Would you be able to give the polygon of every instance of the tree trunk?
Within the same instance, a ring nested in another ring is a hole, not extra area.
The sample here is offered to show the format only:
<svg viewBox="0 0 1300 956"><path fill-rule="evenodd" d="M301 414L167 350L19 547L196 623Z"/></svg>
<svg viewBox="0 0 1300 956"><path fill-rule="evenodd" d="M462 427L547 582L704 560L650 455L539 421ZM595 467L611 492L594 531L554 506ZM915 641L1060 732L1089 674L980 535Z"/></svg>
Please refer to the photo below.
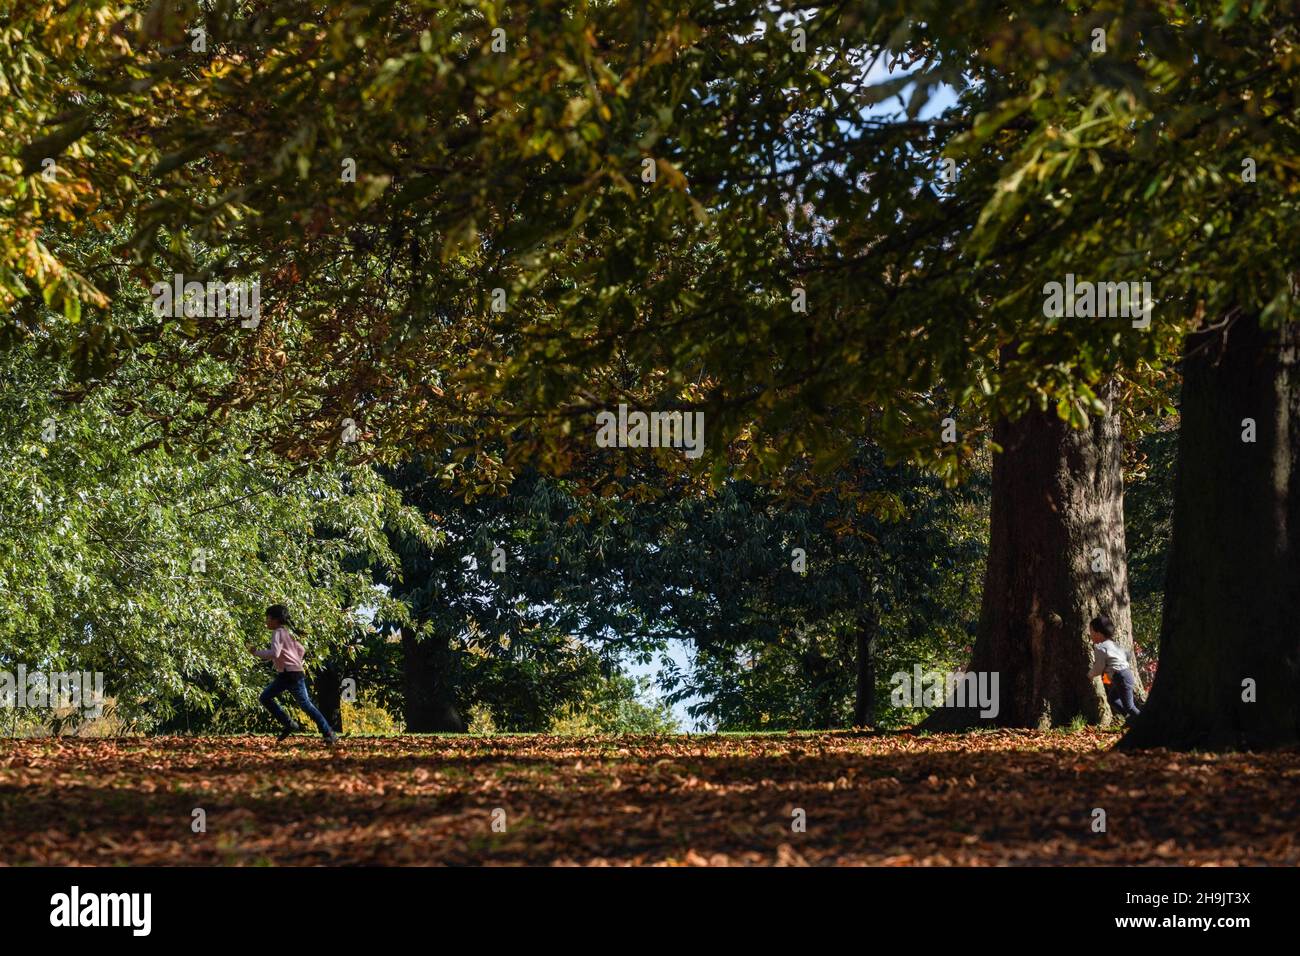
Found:
<svg viewBox="0 0 1300 956"><path fill-rule="evenodd" d="M873 615L861 618L856 634L856 687L854 713L854 726L864 728L875 727L875 654L878 629L878 619Z"/></svg>
<svg viewBox="0 0 1300 956"><path fill-rule="evenodd" d="M1179 749L1261 748L1295 744L1300 734L1300 431L1300 327L1293 323L1280 330L1264 330L1254 316L1237 318L1224 330L1195 332L1186 342L1172 536L1166 583L1158 669L1146 709L1120 745L1126 748L1161 746ZM1247 419L1254 420L1255 442L1246 441Z"/></svg>
<svg viewBox="0 0 1300 956"><path fill-rule="evenodd" d="M1042 729L1067 725L1080 718L1095 725L1109 722L1110 715L1101 680L1087 678L1093 656L1088 624L1095 615L1108 614L1115 626L1115 638L1134 663L1124 532L1120 423L1115 415L1094 416L1086 429L1073 429L1052 411L1031 411L1015 421L996 421L992 437L1002 450L993 461L990 539L978 631L969 672L997 680L997 714L982 716L978 707L944 706L922 724L925 729L946 730L990 725ZM1111 387L1100 392L1103 400L1111 403Z"/></svg>
<svg viewBox="0 0 1300 956"><path fill-rule="evenodd" d="M343 733L343 725L341 709L342 697L342 673L332 659L326 662L318 671L313 682L313 698L318 708L336 733Z"/></svg>
<svg viewBox="0 0 1300 956"><path fill-rule="evenodd" d="M835 683L831 676L835 670L835 663L815 650L806 652L801 657L805 679L809 687L808 694L811 701L811 726L807 729L818 730L834 730L836 705L834 691Z"/></svg>
<svg viewBox="0 0 1300 956"><path fill-rule="evenodd" d="M419 642L409 628L402 628L404 693L404 714L407 733L463 733L468 729L455 704L454 684L452 680L454 657L447 642L432 635Z"/></svg>

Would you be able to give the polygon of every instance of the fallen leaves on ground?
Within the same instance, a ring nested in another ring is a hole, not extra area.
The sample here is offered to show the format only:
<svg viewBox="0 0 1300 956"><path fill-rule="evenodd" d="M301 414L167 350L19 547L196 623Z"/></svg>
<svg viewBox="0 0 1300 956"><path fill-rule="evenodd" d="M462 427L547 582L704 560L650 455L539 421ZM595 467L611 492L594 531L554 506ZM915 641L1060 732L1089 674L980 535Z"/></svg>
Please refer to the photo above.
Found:
<svg viewBox="0 0 1300 956"><path fill-rule="evenodd" d="M1001 732L958 735L823 733L819 734L640 737L503 736L347 738L332 752L307 736L280 745L269 736L105 739L0 740L0 863L70 865L449 864L638 865L1300 865L1299 751L1253 754L1117 753L1113 732ZM195 809L206 812L206 832L192 832ZM1105 810L1106 832L1094 832L1094 809ZM806 815L806 832L796 832L797 809Z"/></svg>

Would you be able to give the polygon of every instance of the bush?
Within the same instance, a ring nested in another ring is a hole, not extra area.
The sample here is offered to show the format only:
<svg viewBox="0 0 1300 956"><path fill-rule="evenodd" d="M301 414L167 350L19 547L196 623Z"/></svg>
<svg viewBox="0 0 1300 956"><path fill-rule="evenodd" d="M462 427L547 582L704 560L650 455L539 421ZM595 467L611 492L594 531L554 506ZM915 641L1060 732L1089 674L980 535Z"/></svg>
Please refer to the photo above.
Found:
<svg viewBox="0 0 1300 956"><path fill-rule="evenodd" d="M345 733L352 735L373 736L400 734L404 728L397 719L366 693L362 693L354 703L343 701L341 705L342 722Z"/></svg>

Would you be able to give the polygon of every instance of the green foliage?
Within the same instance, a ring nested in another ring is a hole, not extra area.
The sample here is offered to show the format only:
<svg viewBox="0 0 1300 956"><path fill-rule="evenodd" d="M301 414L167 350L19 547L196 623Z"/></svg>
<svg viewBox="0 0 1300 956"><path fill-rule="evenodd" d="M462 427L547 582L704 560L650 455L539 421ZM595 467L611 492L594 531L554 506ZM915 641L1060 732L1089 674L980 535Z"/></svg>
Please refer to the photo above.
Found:
<svg viewBox="0 0 1300 956"><path fill-rule="evenodd" d="M669 636L693 642L700 676L669 675L672 694L705 694L704 714L726 726L843 724L857 629L879 629L881 676L897 661L955 661L970 614L982 511L974 491L948 492L895 462L908 459L947 482L981 477L988 421L1034 407L1078 425L1097 412L1100 383L1120 377L1130 418L1162 401L1186 331L1243 310L1288 320L1297 261L1297 32L1287 6L1273 3L1034 0L1008 9L974 0L791 7L696 0L584 4L545 0L509 11L488 0L8 3L0 17L0 282L4 488L0 489L0 658L102 669L127 714L154 707L160 723L249 704L256 666L242 650L272 600L293 606L313 657L364 675L377 703L394 712L401 697L395 629L439 644L461 706L486 708L501 729L540 729L593 693L619 655L651 656ZM709 455L685 466L671 453L594 457L591 415L616 403L705 410ZM265 318L255 330L210 316L155 316L148 308L151 284L179 273L194 279L260 279ZM1070 320L1043 314L1043 284L1071 273L1090 280L1152 280L1157 304L1150 330L1118 318ZM1153 632L1166 494L1157 469L1135 487L1130 537L1137 632ZM1170 437L1142 438L1153 463L1169 461ZM926 108L941 86L957 98L940 116ZM793 546L809 553L807 579L788 569ZM958 442L937 440L945 416L960 424ZM943 159L957 162L955 183L936 176ZM206 49L190 47L192 25L204 27Z"/></svg>
<svg viewBox="0 0 1300 956"><path fill-rule="evenodd" d="M1125 497L1125 519L1130 595L1135 649L1143 681L1149 686L1155 669L1164 599L1166 562L1171 533L1178 440L1177 419L1167 419L1160 428L1140 437L1136 444L1136 460L1128 475Z"/></svg>
<svg viewBox="0 0 1300 956"><path fill-rule="evenodd" d="M361 692L354 704L344 701L341 708L344 729L348 735L386 736L402 732L400 720L375 701L367 693Z"/></svg>
<svg viewBox="0 0 1300 956"><path fill-rule="evenodd" d="M976 482L954 491L916 468L886 465L878 449L866 446L842 472L821 480L807 499L790 499L759 486L729 483L714 499L686 502L669 540L658 545L672 591L664 603L680 635L695 642L692 672L669 669L664 678L670 702L699 699L688 712L721 730L850 727L853 723L859 632L874 633L877 714L884 724L901 723L901 716L886 710L889 674L914 666L950 668L966 661L978 607L987 515L984 483ZM795 547L806 552L806 573L795 571Z"/></svg>
<svg viewBox="0 0 1300 956"><path fill-rule="evenodd" d="M1028 2L1008 12L978 1L784 8L696 0L579 6L552 0L509 11L492 2L220 2L210 5L20 5L5 40L12 62L1 212L17 226L5 256L5 291L17 305L11 341L59 328L99 364L118 365L152 342L175 361L195 354L237 359L238 377L204 403L176 411L177 430L211 429L213 409L261 405L276 448L304 457L336 452L340 418L361 422L366 455L415 446L487 459L463 426L520 444L556 465L595 411L620 396L706 408L715 450L740 439L756 469L811 454L828 464L864 431L956 478L973 461L973 423L952 446L934 441L940 414L959 408L966 423L1000 411L1051 407L1076 425L1095 412L1097 383L1118 371L1135 380L1161 374L1188 326L1233 307L1287 317L1295 247L1294 27L1276 4ZM170 273L262 277L269 320L253 335L231 322L166 318L131 336L106 318L112 302ZM1156 277L1157 324L1139 335L1121 321L1066 322L1041 314L1042 284L1069 271L1098 278ZM129 222L133 275L103 282L79 238L111 222ZM46 183L30 165L39 152L57 154L65 176ZM939 117L925 113L932 95L946 86L959 102ZM937 179L942 158L958 161L956 184ZM190 50L188 26L206 29L206 51ZM808 313L791 310L795 286L807 292ZM1091 51L1093 29L1107 30L1106 52ZM167 386L193 396L193 383L172 374ZM488 308L495 288L506 292L506 312ZM1245 158L1258 166L1257 182L1241 178ZM715 479L729 473L722 455L711 456ZM356 183L340 174L345 159L356 160Z"/></svg>
<svg viewBox="0 0 1300 956"><path fill-rule="evenodd" d="M440 679L453 689L454 704L464 714L477 705L489 712L493 726L500 731L544 731L562 706L582 698L622 654L655 646L644 624L620 590L621 581L598 571L588 543L593 532L586 523L597 499L574 495L561 484L533 474L520 477L501 495L482 495L468 499L441 476L443 469L419 460L392 472L389 478L408 506L419 510L440 532L434 541L391 528L392 547L400 560L399 574L379 573L393 600L402 602L404 619L383 621L383 628L397 627L438 649Z"/></svg>
<svg viewBox="0 0 1300 956"><path fill-rule="evenodd" d="M170 717L176 709L207 710L228 697L247 702L257 663L244 648L247 643L264 644L263 610L272 602L293 607L311 661L319 661L355 629L355 608L370 605L401 611L375 584L368 568L396 562L382 528L399 525L415 536L431 534L416 512L403 508L397 495L366 467L296 472L279 459L249 450L234 429L223 452L201 460L155 448L140 449L155 421L118 409L135 382L98 390L77 405L54 397L69 381L66 365L36 356L31 348L10 355L0 388L0 465L9 477L0 493L0 661L50 668L101 671L124 716Z"/></svg>
<svg viewBox="0 0 1300 956"><path fill-rule="evenodd" d="M649 679L632 677L624 673L616 672L595 686L587 690L580 700L566 705L552 722L549 732L557 734L580 735L603 734L636 734L641 735L674 733L679 730L678 723L667 704L653 697Z"/></svg>

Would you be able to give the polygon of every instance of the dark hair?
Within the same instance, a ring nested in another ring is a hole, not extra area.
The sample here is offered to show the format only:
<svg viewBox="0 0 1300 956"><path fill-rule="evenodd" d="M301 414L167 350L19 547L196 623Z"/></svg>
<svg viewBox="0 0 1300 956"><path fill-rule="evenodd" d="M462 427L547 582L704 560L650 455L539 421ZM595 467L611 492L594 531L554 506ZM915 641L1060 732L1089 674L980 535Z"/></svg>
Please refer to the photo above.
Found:
<svg viewBox="0 0 1300 956"><path fill-rule="evenodd" d="M1090 628L1095 631L1101 634L1108 639L1114 637L1114 626L1110 618L1105 615L1101 615L1094 618L1090 623Z"/></svg>
<svg viewBox="0 0 1300 956"><path fill-rule="evenodd" d="M266 616L276 621L285 626L292 626L287 609L284 604L273 604L266 609Z"/></svg>

